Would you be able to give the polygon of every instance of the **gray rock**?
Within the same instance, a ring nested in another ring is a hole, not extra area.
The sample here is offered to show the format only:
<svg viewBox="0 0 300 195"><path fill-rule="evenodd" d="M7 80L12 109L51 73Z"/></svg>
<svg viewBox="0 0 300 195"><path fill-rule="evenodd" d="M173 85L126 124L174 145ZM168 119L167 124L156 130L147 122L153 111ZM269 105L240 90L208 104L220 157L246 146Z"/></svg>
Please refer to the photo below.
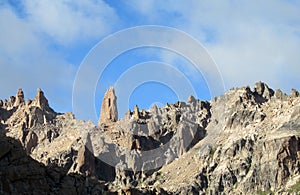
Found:
<svg viewBox="0 0 300 195"><path fill-rule="evenodd" d="M254 87L254 93L256 93L263 98L265 98L267 100L272 99L270 98L274 95L274 91L270 88L269 89L268 85L260 81L261 82L257 82Z"/></svg>
<svg viewBox="0 0 300 195"><path fill-rule="evenodd" d="M283 100L283 101L287 100L288 96L279 89L277 89L274 94L274 97L277 99Z"/></svg>
<svg viewBox="0 0 300 195"><path fill-rule="evenodd" d="M106 107L105 126L96 126L91 123L75 119L73 114L69 113L61 114L55 113L50 107L42 91L38 90L37 95L33 101L21 106L17 103L24 97L18 92L20 96L3 102L0 111L0 152L0 194L11 194L28 193L39 194L43 193L50 194L70 193L89 194L121 193L174 194L250 194L278 192L283 193L293 193L293 186L299 174L300 144L299 132L300 126L300 102L296 92L289 98L279 90L275 92L264 83L260 82L255 85L253 93L249 87L233 89L225 94L209 102L197 100L193 97L189 97L187 104L183 102L177 102L162 108L153 105L150 111L136 108L120 120L116 119L117 114L116 105L116 98L112 89L103 101Z"/></svg>
<svg viewBox="0 0 300 195"><path fill-rule="evenodd" d="M297 90L293 89L291 91L290 97L293 98L299 97L299 92Z"/></svg>

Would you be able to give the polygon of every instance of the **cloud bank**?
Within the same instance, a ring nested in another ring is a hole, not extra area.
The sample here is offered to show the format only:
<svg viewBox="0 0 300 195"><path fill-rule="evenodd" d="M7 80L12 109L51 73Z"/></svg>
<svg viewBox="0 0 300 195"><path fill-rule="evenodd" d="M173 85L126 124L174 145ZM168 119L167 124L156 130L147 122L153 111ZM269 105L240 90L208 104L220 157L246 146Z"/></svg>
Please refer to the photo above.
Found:
<svg viewBox="0 0 300 195"><path fill-rule="evenodd" d="M262 80L277 88L282 88L288 92L292 87L299 88L297 78L300 72L300 56L297 54L300 48L300 3L296 1L273 1L269 0L265 1L201 1L193 0L185 2L176 1L147 1L147 3L141 3L135 4L137 1L129 1L130 6L150 21L156 20L163 21L184 30L194 36L204 44L218 65L228 88L241 85L252 84L258 80Z"/></svg>
<svg viewBox="0 0 300 195"><path fill-rule="evenodd" d="M298 78L300 74L300 16L300 3L294 0L284 1L280 0L252 1L227 1L191 0L139 1L135 0L121 1L113 1L95 0L79 1L63 0L59 1L43 0L28 0L20 1L4 1L0 3L0 99L8 98L10 95L14 95L19 87L23 87L27 98L34 98L36 87L42 87L54 108L60 111L72 111L72 89L75 76L81 62L91 48L99 41L117 30L138 25L166 25L187 32L201 42L207 49L217 64L225 82L227 89L238 86L251 85L260 80L267 82L272 88L280 88L288 93L291 88L300 89ZM192 78L200 74L182 64L182 60L167 52L160 52L155 60L159 59L163 62L173 64ZM185 43L178 40L172 40L174 45L179 44L184 47ZM101 101L99 98L94 101Z"/></svg>
<svg viewBox="0 0 300 195"><path fill-rule="evenodd" d="M88 43L92 43L88 48L92 47L94 43L92 41L99 40L105 35L110 32L117 21L117 16L112 9L102 1L72 1L68 0L60 1L49 1L27 0L14 3L6 3L0 4L0 64L1 68L0 75L0 83L1 99L7 98L11 95L14 95L19 87L23 88L26 98L34 98L36 88L41 87L56 110L61 111L71 111L72 88L77 69L80 61L74 63L67 58L77 53L71 53L76 46L83 57L87 51L80 51L82 47L87 47Z"/></svg>

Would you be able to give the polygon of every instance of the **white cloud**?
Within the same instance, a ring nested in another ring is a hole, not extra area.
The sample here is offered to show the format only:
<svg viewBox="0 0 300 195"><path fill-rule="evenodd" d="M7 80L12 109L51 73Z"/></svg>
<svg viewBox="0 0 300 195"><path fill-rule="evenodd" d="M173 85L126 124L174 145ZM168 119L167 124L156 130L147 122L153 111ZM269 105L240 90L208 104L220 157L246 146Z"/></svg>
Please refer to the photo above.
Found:
<svg viewBox="0 0 300 195"><path fill-rule="evenodd" d="M282 88L286 91L293 87L300 88L299 82L296 82L297 78L300 73L300 58L297 52L300 51L300 13L299 15L300 3L293 1L273 1L269 0L265 1L200 1L196 0L186 1L158 1L152 2L152 5L144 5L153 8L142 12L145 18L149 18L149 21L153 21L153 13L160 14L160 17L156 15L156 23L173 26L188 32L202 42L213 56L219 66L228 88L241 85L252 84L256 81L261 80L265 81L275 88ZM144 6L135 6L137 10Z"/></svg>
<svg viewBox="0 0 300 195"><path fill-rule="evenodd" d="M112 9L101 1L62 1L24 1L23 14L18 13L11 5L5 4L0 6L0 64L1 68L0 75L0 87L1 95L0 99L9 98L10 95L14 95L19 87L23 88L26 98L33 98L36 92L36 88L41 87L44 91L50 102L56 111L72 111L72 88L78 64L70 64L67 59L68 51L65 47L80 42L88 41L101 38L112 29L113 23L108 25L108 22L114 22L115 16ZM79 43L76 47L83 45Z"/></svg>
<svg viewBox="0 0 300 195"><path fill-rule="evenodd" d="M296 1L282 1L276 0L256 1L230 1L192 0L188 1L176 0L156 1L152 0L146 1L139 1L129 0L124 3L124 8L110 6L101 0L79 1L63 0L59 1L43 0L24 0L21 7L21 14L11 8L8 4L2 3L0 7L0 83L1 99L5 98L16 93L17 87L24 87L27 98L34 96L36 87L42 87L52 104L63 110L70 110L71 106L72 86L78 64L72 65L66 56L70 57L70 49L79 50L81 46L86 46L95 40L99 40L113 30L118 29L117 25L131 26L137 23L142 24L153 24L170 25L191 34L205 45L219 66L228 88L241 85L252 84L256 81L263 80L269 83L273 88L282 88L286 91L293 87L299 89L298 75L300 74L300 59L299 55L300 47L300 4ZM165 62L173 62L178 63L173 56L162 52L161 56ZM185 42L178 41L170 44L175 47L179 46L186 47ZM109 49L114 49L125 46L128 39L121 44L117 43ZM187 74L193 76L193 70L188 67L181 67ZM127 16L122 18L122 13ZM131 10L119 10L130 8ZM167 35L166 40L171 36ZM131 11L135 12L131 16ZM133 16L139 18L129 18Z"/></svg>
<svg viewBox="0 0 300 195"><path fill-rule="evenodd" d="M131 0L127 0L126 3L128 5L132 8L139 12L140 14L144 14L149 15L149 13L152 13L152 15L156 15L153 12L157 11L157 7L153 7L155 6L155 1L153 0L141 1Z"/></svg>
<svg viewBox="0 0 300 195"><path fill-rule="evenodd" d="M28 15L28 20L35 25L36 29L48 35L60 44L67 45L79 41L85 41L92 38L100 39L98 38L112 31L112 27L119 21L113 9L106 4L102 0L92 1L80 1L64 0L58 1L46 0L42 1L38 0L25 0L24 6Z"/></svg>
<svg viewBox="0 0 300 195"><path fill-rule="evenodd" d="M0 14L0 28L1 32L0 41L0 65L1 63L0 80L1 86L0 90L2 95L1 99L7 98L11 95L15 95L16 91L19 87L23 88L27 98L34 98L36 88L41 87L45 90L46 95L51 97L50 102L52 101L54 106L63 106L59 109L67 109L65 102L71 97L67 94L72 92L70 90L72 87L72 78L75 72L73 67L54 52L47 50L47 46L43 44L43 41L37 37L32 28L31 24L17 17L11 9L7 8L2 8ZM55 96L58 91L63 91L61 98Z"/></svg>
<svg viewBox="0 0 300 195"><path fill-rule="evenodd" d="M0 38L1 48L2 54L8 54L1 57L9 57L13 59L12 57L15 56L22 55L22 54L30 44L32 48L33 47L37 47L37 42L35 38L35 36L31 29L31 26L17 17L13 11L7 8L2 8L0 14L0 26L1 34ZM14 56L9 56L12 55Z"/></svg>

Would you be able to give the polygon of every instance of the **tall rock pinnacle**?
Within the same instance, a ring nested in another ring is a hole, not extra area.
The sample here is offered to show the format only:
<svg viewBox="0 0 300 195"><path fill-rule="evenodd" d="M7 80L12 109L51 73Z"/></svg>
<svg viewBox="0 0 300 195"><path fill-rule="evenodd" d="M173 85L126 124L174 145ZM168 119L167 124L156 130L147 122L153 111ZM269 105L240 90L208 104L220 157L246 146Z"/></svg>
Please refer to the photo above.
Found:
<svg viewBox="0 0 300 195"><path fill-rule="evenodd" d="M100 117L98 123L98 125L106 124L112 122L116 122L118 119L117 102L117 98L115 95L114 88L110 86L109 90L107 90L102 101L102 105L100 113Z"/></svg>
<svg viewBox="0 0 300 195"><path fill-rule="evenodd" d="M14 106L18 106L23 103L24 103L24 94L21 88L19 88L17 94L16 95L16 99L14 103Z"/></svg>
<svg viewBox="0 0 300 195"><path fill-rule="evenodd" d="M43 91L39 88L38 87L36 95L33 101L33 105L38 107L42 110L46 110L50 109L48 102L48 101L44 95Z"/></svg>

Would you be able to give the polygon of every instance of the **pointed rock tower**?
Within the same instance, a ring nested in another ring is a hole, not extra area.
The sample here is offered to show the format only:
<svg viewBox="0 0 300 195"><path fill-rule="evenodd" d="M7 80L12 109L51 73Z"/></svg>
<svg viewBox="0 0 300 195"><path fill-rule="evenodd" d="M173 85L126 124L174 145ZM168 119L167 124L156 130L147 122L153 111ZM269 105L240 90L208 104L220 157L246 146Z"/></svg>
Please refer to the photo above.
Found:
<svg viewBox="0 0 300 195"><path fill-rule="evenodd" d="M19 106L20 104L24 104L24 94L21 88L19 88L17 94L16 95L16 99L14 103L14 106Z"/></svg>
<svg viewBox="0 0 300 195"><path fill-rule="evenodd" d="M48 100L46 98L43 92L39 87L37 90L37 91L36 95L32 103L33 103L33 105L38 107L42 110L48 110L49 108Z"/></svg>
<svg viewBox="0 0 300 195"><path fill-rule="evenodd" d="M118 119L117 102L117 98L115 95L114 88L112 87L110 87L106 92L102 101L102 105L100 113L100 117L97 125L108 124L112 122L116 122Z"/></svg>

